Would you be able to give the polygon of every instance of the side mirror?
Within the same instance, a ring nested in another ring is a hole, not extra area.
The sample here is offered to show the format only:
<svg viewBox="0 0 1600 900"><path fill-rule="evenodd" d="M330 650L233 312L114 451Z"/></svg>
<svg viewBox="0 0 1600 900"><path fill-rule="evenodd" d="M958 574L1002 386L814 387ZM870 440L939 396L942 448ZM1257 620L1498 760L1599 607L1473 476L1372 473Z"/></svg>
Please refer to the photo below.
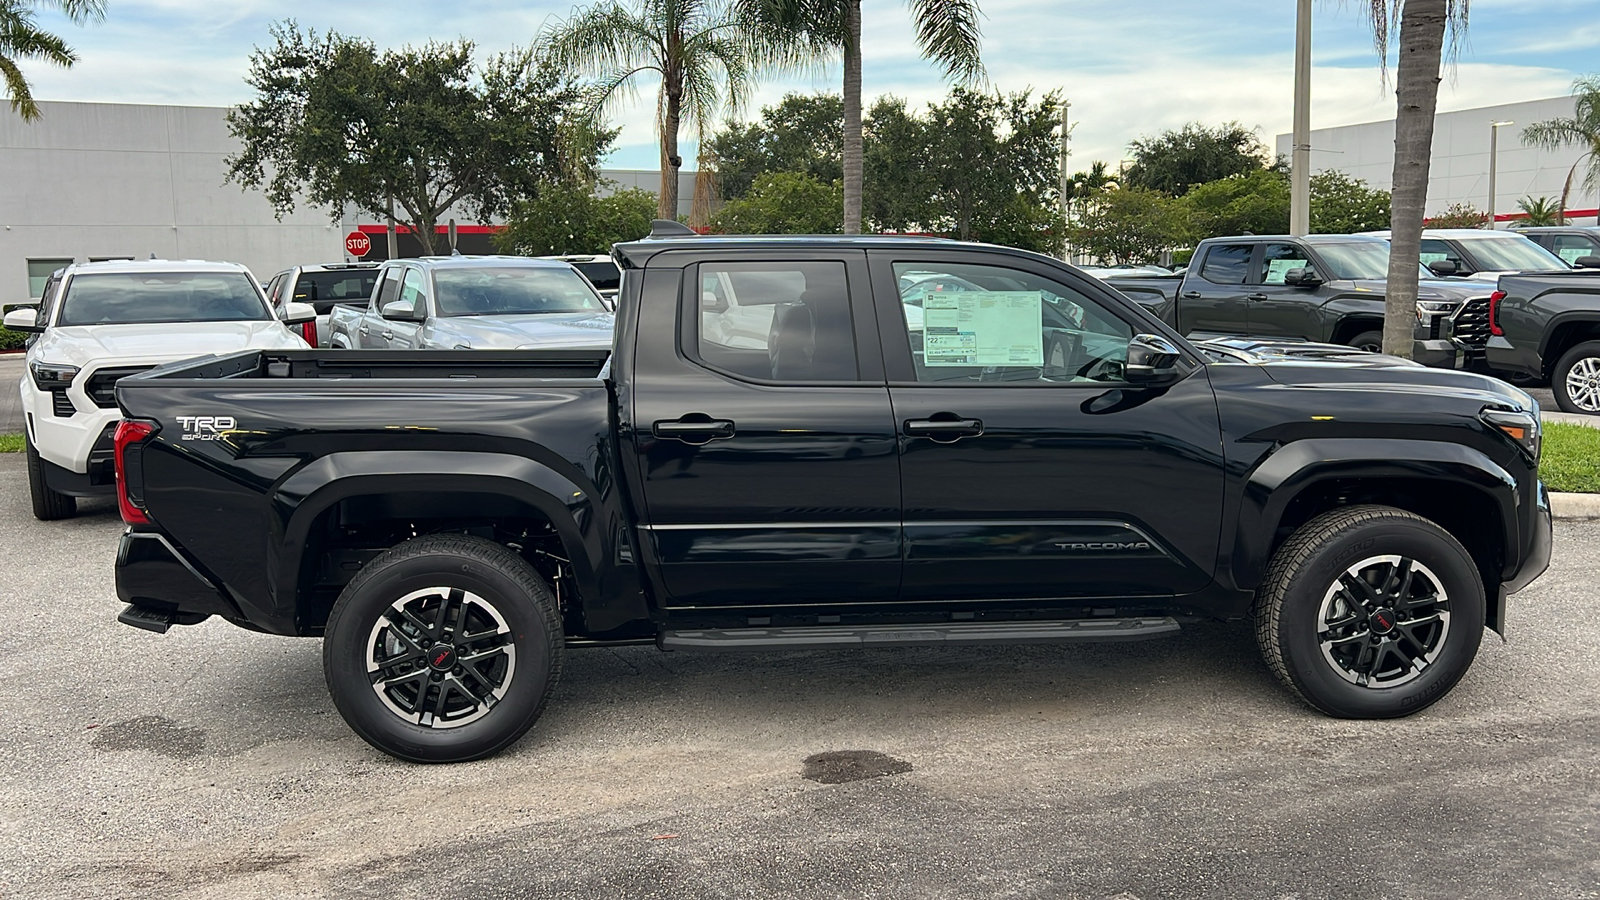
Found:
<svg viewBox="0 0 1600 900"><path fill-rule="evenodd" d="M1440 259L1427 264L1428 270L1438 277L1446 277L1456 275L1459 270L1457 265L1454 261L1447 259Z"/></svg>
<svg viewBox="0 0 1600 900"><path fill-rule="evenodd" d="M1594 255L1586 255L1575 259L1573 264L1576 268L1595 269L1600 269L1600 256Z"/></svg>
<svg viewBox="0 0 1600 900"><path fill-rule="evenodd" d="M38 311L30 306L9 311L3 316L3 325L6 329L19 332L38 334L43 333L44 327L38 323Z"/></svg>
<svg viewBox="0 0 1600 900"><path fill-rule="evenodd" d="M1176 365L1181 356L1178 347L1165 337L1151 334L1137 334L1129 341L1125 369L1125 379L1133 385L1156 386L1172 383L1182 374Z"/></svg>
<svg viewBox="0 0 1600 900"><path fill-rule="evenodd" d="M1284 284L1294 286L1309 288L1320 286L1323 282L1312 268L1297 268L1286 271L1284 277Z"/></svg>
<svg viewBox="0 0 1600 900"><path fill-rule="evenodd" d="M308 303L290 301L286 304L281 320L287 325L294 325L316 320L317 313L314 306Z"/></svg>
<svg viewBox="0 0 1600 900"><path fill-rule="evenodd" d="M381 307L380 314L383 318L398 321L420 321L420 317L416 315L414 302L400 301L392 301Z"/></svg>

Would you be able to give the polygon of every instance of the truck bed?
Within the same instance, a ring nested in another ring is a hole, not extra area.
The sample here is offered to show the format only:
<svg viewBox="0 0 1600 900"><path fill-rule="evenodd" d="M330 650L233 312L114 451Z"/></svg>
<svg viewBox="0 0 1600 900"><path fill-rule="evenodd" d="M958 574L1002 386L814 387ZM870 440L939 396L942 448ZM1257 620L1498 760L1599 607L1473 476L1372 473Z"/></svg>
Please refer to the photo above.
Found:
<svg viewBox="0 0 1600 900"><path fill-rule="evenodd" d="M358 351L323 349L288 351L250 351L219 357L209 357L162 367L125 380L132 389L152 381L268 378L272 379L361 378L396 379L479 378L525 378L594 379L602 374L610 351L572 350L473 351L385 350Z"/></svg>

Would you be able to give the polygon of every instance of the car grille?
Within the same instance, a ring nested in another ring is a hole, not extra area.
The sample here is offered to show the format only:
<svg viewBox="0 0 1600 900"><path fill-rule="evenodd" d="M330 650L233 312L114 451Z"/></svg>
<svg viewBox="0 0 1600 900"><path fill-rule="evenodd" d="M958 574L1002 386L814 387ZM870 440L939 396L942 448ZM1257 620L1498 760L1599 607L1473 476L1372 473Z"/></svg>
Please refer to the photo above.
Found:
<svg viewBox="0 0 1600 900"><path fill-rule="evenodd" d="M1490 337L1489 316L1490 301L1486 298L1477 298L1466 301L1454 317L1453 337L1467 348L1480 350L1486 347Z"/></svg>
<svg viewBox="0 0 1600 900"><path fill-rule="evenodd" d="M86 392L94 403L101 408L117 408L114 389L116 383L120 378L146 371L155 366L111 368L97 370L86 382Z"/></svg>
<svg viewBox="0 0 1600 900"><path fill-rule="evenodd" d="M55 417L72 417L77 411L73 402L68 396L66 389L51 390L52 398L52 411Z"/></svg>

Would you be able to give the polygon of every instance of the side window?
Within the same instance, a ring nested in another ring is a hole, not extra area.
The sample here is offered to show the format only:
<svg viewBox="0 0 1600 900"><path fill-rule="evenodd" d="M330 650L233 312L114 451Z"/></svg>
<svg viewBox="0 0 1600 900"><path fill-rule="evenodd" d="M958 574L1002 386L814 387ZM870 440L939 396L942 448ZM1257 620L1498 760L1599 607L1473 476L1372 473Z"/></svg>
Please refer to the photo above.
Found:
<svg viewBox="0 0 1600 900"><path fill-rule="evenodd" d="M1474 271L1474 267L1458 252L1447 242L1437 239L1422 239L1420 249L1420 263L1425 266L1437 261L1448 260L1456 265L1459 274L1467 274Z"/></svg>
<svg viewBox="0 0 1600 900"><path fill-rule="evenodd" d="M1208 251L1200 274L1203 279L1214 284L1229 285L1245 284L1251 256L1254 248L1253 244L1225 244L1214 246Z"/></svg>
<svg viewBox="0 0 1600 900"><path fill-rule="evenodd" d="M51 319L59 294L59 289L61 281L60 273L54 273L47 279L42 289L42 296L36 320L41 323L49 323Z"/></svg>
<svg viewBox="0 0 1600 900"><path fill-rule="evenodd" d="M1260 277L1260 284L1281 285L1285 283L1285 275L1293 269L1313 268L1304 250L1297 245L1269 243L1265 245Z"/></svg>
<svg viewBox="0 0 1600 900"><path fill-rule="evenodd" d="M409 268L405 272L403 283L399 295L399 302L406 305L412 311L413 315L422 315L427 311L424 302L425 290L424 286L425 277L419 269Z"/></svg>
<svg viewBox="0 0 1600 900"><path fill-rule="evenodd" d="M1594 240L1586 236L1578 235L1541 235L1541 237L1554 238L1545 245L1554 253L1570 264L1574 264L1578 258L1593 255L1600 255L1600 249Z"/></svg>
<svg viewBox="0 0 1600 900"><path fill-rule="evenodd" d="M400 267L389 268L385 273L376 297L376 308L381 311L383 307L393 301L398 293L402 271Z"/></svg>
<svg viewBox="0 0 1600 900"><path fill-rule="evenodd" d="M284 283L287 277L287 273L280 273L268 283L266 291L270 304L276 309L281 309L283 305L282 298L280 294Z"/></svg>
<svg viewBox="0 0 1600 900"><path fill-rule="evenodd" d="M1000 266L957 264L941 265L896 263L895 268L917 381L929 383L991 382L1060 383L1121 382L1133 327L1096 301L1059 282L1024 271Z"/></svg>
<svg viewBox="0 0 1600 900"><path fill-rule="evenodd" d="M845 264L838 262L769 262L765 263L707 263L699 266L699 311L693 355L703 364L737 375L761 379L792 382L854 381L859 377Z"/></svg>

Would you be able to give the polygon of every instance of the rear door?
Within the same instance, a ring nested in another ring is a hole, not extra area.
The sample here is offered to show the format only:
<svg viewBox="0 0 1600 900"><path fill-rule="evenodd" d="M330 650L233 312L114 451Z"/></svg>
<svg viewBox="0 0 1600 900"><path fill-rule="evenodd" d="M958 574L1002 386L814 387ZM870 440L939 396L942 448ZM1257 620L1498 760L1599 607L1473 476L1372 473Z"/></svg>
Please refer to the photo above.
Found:
<svg viewBox="0 0 1600 900"><path fill-rule="evenodd" d="M1175 595L1197 591L1211 580L1217 551L1222 499L1222 451L1216 402L1203 365L1187 360L1187 378L1165 389L1136 389L1121 379L1129 338L1150 327L1106 287L1043 261L1000 254L950 253L873 251L871 261L899 444L905 556L901 595L903 602L1052 598L1079 599ZM978 288L925 299L921 309L895 302L896 286L907 271L935 271Z"/></svg>
<svg viewBox="0 0 1600 900"><path fill-rule="evenodd" d="M900 489L893 417L884 378L864 252L831 250L823 252L667 252L652 258L644 274L631 393L631 439L646 508L641 528L659 593L673 607L750 607L894 601L900 570Z"/></svg>
<svg viewBox="0 0 1600 900"><path fill-rule="evenodd" d="M1192 266L1184 280L1177 305L1178 330L1185 335L1241 335L1250 333L1246 295L1252 291L1247 284L1256 250L1255 242L1221 242L1210 245L1197 267Z"/></svg>

